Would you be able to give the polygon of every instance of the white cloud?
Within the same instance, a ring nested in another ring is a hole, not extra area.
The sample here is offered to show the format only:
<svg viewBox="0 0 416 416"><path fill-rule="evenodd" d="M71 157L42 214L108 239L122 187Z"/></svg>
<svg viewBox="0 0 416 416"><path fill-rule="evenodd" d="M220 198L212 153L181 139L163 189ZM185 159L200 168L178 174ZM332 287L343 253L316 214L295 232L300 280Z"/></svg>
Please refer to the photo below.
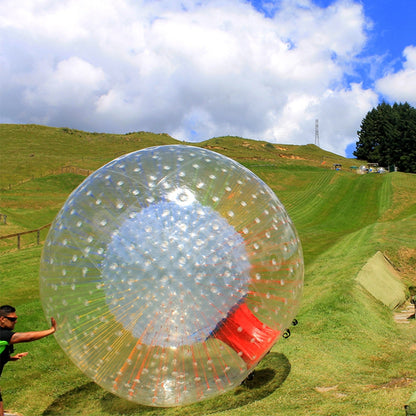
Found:
<svg viewBox="0 0 416 416"><path fill-rule="evenodd" d="M80 4L79 0L19 0L2 0L0 6L0 121L29 123L34 122L96 131L117 132L144 130L168 133L181 140L201 140L220 135L237 135L274 142L304 144L314 141L314 120L319 117L321 126L321 147L342 154L347 144L356 140L356 131L362 118L376 102L376 95L359 84L346 85L345 76L366 43L366 21L361 4L341 0L326 8L319 8L309 0L285 0L265 3L272 17L266 17L246 1L234 0L181 1L177 0L93 0Z"/></svg>
<svg viewBox="0 0 416 416"><path fill-rule="evenodd" d="M377 95L371 90L364 90L360 84L352 84L350 89L334 90L328 89L319 96L302 94L293 95L289 96L288 103L273 124L272 131L266 132L266 136L283 138L283 142L290 143L292 138L296 138L296 143L315 143L315 120L319 119L319 142L320 146L330 151L341 154L348 144L356 141L356 133L365 114L373 107L377 105L378 99Z"/></svg>
<svg viewBox="0 0 416 416"><path fill-rule="evenodd" d="M45 104L48 106L64 106L68 105L75 106L82 106L85 102L89 101L93 98L96 91L99 91L105 80L105 74L100 68L96 68L89 63L77 57L71 57L71 58L58 62L55 68L41 68L37 77L37 81L33 89L27 89L25 99L30 104Z"/></svg>
<svg viewBox="0 0 416 416"><path fill-rule="evenodd" d="M412 105L416 105L416 46L407 46L404 51L403 54L405 61L403 65L403 69L395 73L390 73L376 82L376 87L378 91L390 100L398 102L404 102L406 101Z"/></svg>

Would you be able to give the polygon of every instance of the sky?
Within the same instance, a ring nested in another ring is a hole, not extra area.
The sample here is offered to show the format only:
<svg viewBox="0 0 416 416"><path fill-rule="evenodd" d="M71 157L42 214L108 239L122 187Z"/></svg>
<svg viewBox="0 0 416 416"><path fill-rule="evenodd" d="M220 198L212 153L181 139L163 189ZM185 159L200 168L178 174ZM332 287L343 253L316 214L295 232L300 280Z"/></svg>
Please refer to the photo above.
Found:
<svg viewBox="0 0 416 416"><path fill-rule="evenodd" d="M412 27L416 18L416 0L90 0L0 0L0 123L28 123L98 132L123 134L136 131L166 133L179 140L196 142L220 136L235 136L284 144L302 144L317 143L315 124L318 119L319 144L323 149L342 155L352 156L361 122L367 113L381 102L406 102L416 107L416 33Z"/></svg>

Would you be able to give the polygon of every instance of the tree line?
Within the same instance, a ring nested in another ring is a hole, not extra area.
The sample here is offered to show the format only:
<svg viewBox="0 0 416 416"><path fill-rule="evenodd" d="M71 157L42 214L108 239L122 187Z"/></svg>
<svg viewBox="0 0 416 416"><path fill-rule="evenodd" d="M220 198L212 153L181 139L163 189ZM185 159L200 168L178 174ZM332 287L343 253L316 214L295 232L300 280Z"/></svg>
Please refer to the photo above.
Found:
<svg viewBox="0 0 416 416"><path fill-rule="evenodd" d="M359 139L356 143L356 149L353 154L359 159L363 159L373 163L378 163L382 166L387 167L394 165L402 172L409 172L416 173L416 109L411 106L407 103L390 105L384 102L369 111L361 123L360 129L357 133Z"/></svg>

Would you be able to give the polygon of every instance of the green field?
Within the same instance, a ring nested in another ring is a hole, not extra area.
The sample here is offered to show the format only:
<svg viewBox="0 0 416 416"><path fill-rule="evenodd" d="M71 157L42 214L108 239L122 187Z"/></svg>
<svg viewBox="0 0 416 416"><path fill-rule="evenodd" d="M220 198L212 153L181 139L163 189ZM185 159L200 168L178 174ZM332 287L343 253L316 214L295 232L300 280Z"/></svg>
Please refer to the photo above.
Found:
<svg viewBox="0 0 416 416"><path fill-rule="evenodd" d="M26 345L18 345L17 350L31 353L23 360L7 365L0 380L5 406L26 416L49 415L210 415L232 416L309 415L345 416L358 415L405 415L404 405L416 389L416 324L414 320L404 324L395 323L393 311L361 286L356 279L363 266L378 252L383 253L395 267L405 289L416 284L416 175L400 173L358 175L349 167L361 163L323 151L313 145L301 146L277 145L226 136L197 144L232 157L253 171L271 187L285 206L297 229L303 246L305 262L305 281L304 294L298 315L299 325L293 327L291 338L280 340L259 366L254 381L222 396L186 407L162 409L142 406L125 401L101 389L84 376L68 359L52 337ZM0 222L0 236L36 229L50 223L70 193L85 177L72 173L59 173L65 165L94 170L118 156L151 145L179 143L168 136L141 132L124 135L109 135L35 126L0 125L0 214L7 215L7 224ZM15 238L0 240L0 304L15 304L20 318L16 330L46 329L48 323L41 309L38 286L39 264L42 247L37 245L33 235L22 236L22 249L17 251ZM342 163L342 171L331 170L334 163Z"/></svg>

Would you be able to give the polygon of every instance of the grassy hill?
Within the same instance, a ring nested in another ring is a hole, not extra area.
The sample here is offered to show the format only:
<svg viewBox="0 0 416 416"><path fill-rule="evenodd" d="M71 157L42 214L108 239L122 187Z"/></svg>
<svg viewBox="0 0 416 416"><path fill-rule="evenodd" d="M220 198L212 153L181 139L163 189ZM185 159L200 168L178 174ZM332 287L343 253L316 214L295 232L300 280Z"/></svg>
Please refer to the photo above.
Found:
<svg viewBox="0 0 416 416"><path fill-rule="evenodd" d="M1 151L0 170L0 189L5 189L28 179L40 177L58 171L65 166L73 166L81 168L95 170L118 156L147 147L168 144L176 144L183 143L165 134L157 134L145 132L134 132L122 135L98 133L91 133L65 128L56 128L33 125L16 125L0 124L0 147ZM335 163L340 163L349 168L352 161L321 149L313 145L302 146L288 145L274 145L269 143L232 137L219 137L197 144L201 146L219 152L239 161L247 166L272 167L279 165L298 165L319 166L323 164L330 168Z"/></svg>
<svg viewBox="0 0 416 416"><path fill-rule="evenodd" d="M7 364L0 381L6 406L27 415L174 415L213 414L226 416L247 415L338 415L404 415L403 406L416 389L416 323L397 324L390 309L361 287L356 278L365 263L379 251L388 257L399 273L404 286L416 285L416 175L402 173L358 175L348 169L357 162L323 151L315 146L272 145L268 143L238 138L221 137L197 145L228 155L251 169L271 187L285 206L300 235L305 255L305 288L297 326L292 328L292 337L279 341L257 370L258 375L252 383L212 400L181 408L157 409L132 404L103 391L78 371L51 338L18 347L18 351L29 351L30 355L20 362ZM0 125L1 164L0 169L0 213L7 214L7 224L0 224L0 236L37 228L51 222L69 194L85 177L71 173L48 174L69 165L85 169L95 169L119 155L148 146L179 142L168 136L145 133L118 135L95 134L36 126ZM20 251L16 250L14 241L0 240L0 301L17 305L20 318L18 330L41 329L46 327L38 295L38 277L41 248L32 243ZM331 169L334 163L341 163L345 169L338 171Z"/></svg>

